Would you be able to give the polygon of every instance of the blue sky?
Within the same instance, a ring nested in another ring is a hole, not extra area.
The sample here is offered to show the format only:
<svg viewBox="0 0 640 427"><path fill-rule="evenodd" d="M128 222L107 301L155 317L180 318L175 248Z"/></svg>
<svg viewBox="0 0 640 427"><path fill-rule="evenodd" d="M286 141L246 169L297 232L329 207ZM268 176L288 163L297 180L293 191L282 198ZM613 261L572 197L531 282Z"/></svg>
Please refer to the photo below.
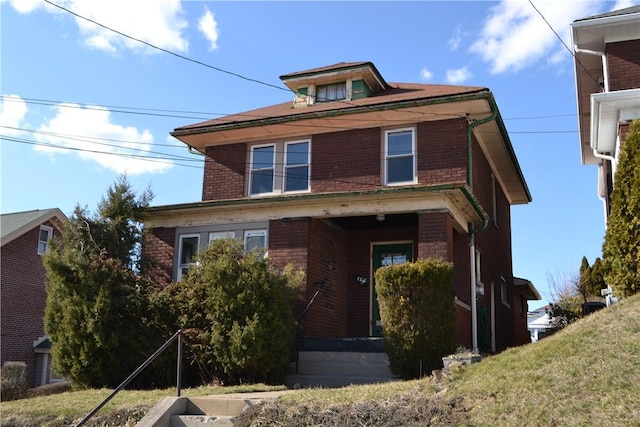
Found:
<svg viewBox="0 0 640 427"><path fill-rule="evenodd" d="M513 274L532 280L545 299L530 305L534 308L550 300L549 280L577 273L583 255L591 262L600 255L604 231L603 208L596 192L596 167L580 165L574 76L569 33L571 21L635 4L639 0L603 1L504 1L318 2L284 1L276 2L148 0L50 0L70 11L164 50L124 37L41 0L0 0L1 28L0 132L1 180L0 212L4 213L57 207L70 216L76 204L92 210L121 173L126 173L137 192L150 187L155 194L153 205L200 201L202 188L202 158L189 154L183 145L168 135L173 128L225 115L294 100L279 79L280 75L341 62L373 61L387 82L414 82L482 86L492 89L534 201L512 209Z"/></svg>

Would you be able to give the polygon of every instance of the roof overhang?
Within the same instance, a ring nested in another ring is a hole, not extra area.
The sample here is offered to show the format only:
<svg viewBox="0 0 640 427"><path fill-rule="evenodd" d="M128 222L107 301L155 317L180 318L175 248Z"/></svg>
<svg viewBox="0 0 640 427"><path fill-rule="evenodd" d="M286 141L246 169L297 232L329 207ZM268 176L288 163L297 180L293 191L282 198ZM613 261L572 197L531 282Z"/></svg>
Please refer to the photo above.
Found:
<svg viewBox="0 0 640 427"><path fill-rule="evenodd" d="M580 146L582 164L595 164L601 161L594 156L591 146L591 94L601 93L604 82L604 73L602 56L605 52L606 44L631 40L640 39L640 13L629 13L627 14L605 16L575 21L571 25L572 45L574 49L574 60Z"/></svg>
<svg viewBox="0 0 640 427"><path fill-rule="evenodd" d="M368 191L333 193L314 193L202 202L154 207L150 208L144 227L149 229L163 227L168 228L265 221L300 218L327 218L384 214L396 214L416 212L445 211L450 213L460 231L467 232L469 223L481 224L488 219L488 215L482 209L478 201L465 184L452 185L392 187Z"/></svg>
<svg viewBox="0 0 640 427"><path fill-rule="evenodd" d="M54 218L58 219L61 223L65 223L68 219L59 208L51 208L53 209L42 210L41 214L33 217L27 222L21 225L20 227L13 230L6 235L2 236L0 246L4 246L34 228Z"/></svg>
<svg viewBox="0 0 640 427"><path fill-rule="evenodd" d="M591 129L590 148L602 154L615 153L618 134L618 125L620 121L629 121L640 117L640 89L631 89L627 90L591 94Z"/></svg>
<svg viewBox="0 0 640 427"><path fill-rule="evenodd" d="M520 295L524 297L528 300L541 300L542 298L535 287L531 281L522 278L514 277L514 285L515 289Z"/></svg>
<svg viewBox="0 0 640 427"><path fill-rule="evenodd" d="M476 93L409 100L409 101L347 106L339 103L332 109L316 111L300 111L284 116L268 117L176 129L172 135L191 147L205 154L206 147L224 144L265 142L271 138L286 139L306 138L316 134L393 125L400 126L419 122L463 118L471 123L484 119L495 112L496 118L474 128L474 133L508 199L510 204L525 204L531 202L531 196L496 104L491 93L485 90Z"/></svg>

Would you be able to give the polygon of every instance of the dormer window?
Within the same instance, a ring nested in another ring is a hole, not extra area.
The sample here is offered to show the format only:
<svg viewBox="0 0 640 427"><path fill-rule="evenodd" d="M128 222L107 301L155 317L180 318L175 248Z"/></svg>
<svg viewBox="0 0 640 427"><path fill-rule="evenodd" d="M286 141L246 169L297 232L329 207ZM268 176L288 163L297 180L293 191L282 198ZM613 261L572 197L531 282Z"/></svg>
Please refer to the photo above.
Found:
<svg viewBox="0 0 640 427"><path fill-rule="evenodd" d="M316 101L317 103L334 101L339 100L343 100L347 98L347 91L346 82L341 82L339 83L330 84L324 85L318 85L316 88Z"/></svg>

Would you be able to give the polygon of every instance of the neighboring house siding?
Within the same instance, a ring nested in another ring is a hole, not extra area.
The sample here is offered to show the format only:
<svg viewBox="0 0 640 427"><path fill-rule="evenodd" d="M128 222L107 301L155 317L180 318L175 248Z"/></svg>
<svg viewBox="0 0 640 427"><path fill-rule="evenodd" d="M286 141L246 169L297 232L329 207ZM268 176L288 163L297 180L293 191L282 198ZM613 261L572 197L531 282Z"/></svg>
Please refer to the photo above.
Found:
<svg viewBox="0 0 640 427"><path fill-rule="evenodd" d="M206 151L202 192L202 201L242 198L245 192L245 174L247 166L247 147L245 143L208 147Z"/></svg>
<svg viewBox="0 0 640 427"><path fill-rule="evenodd" d="M640 88L640 40L633 40L606 44L606 54L608 67L609 81L609 90L613 91Z"/></svg>
<svg viewBox="0 0 640 427"><path fill-rule="evenodd" d="M176 239L176 232L175 228L157 228L145 231L144 238L143 252L145 259L150 260L150 264L146 266L147 270L157 285L162 286L168 286L173 280L174 247Z"/></svg>
<svg viewBox="0 0 640 427"><path fill-rule="evenodd" d="M453 119L449 120L425 122L418 124L417 128L418 178L419 183L435 185L453 183L462 183L467 181L466 172L467 167L466 138L467 123L465 119Z"/></svg>
<svg viewBox="0 0 640 427"><path fill-rule="evenodd" d="M43 317L46 303L45 272L41 257L37 252L40 225L36 227L2 247L1 254L1 295L0 299L1 323L1 366L7 361L21 361L27 364L27 384L31 387L35 386L36 355L33 346L33 342L44 335ZM42 225L55 227L58 225L48 221ZM59 236L59 228L54 228L54 236Z"/></svg>

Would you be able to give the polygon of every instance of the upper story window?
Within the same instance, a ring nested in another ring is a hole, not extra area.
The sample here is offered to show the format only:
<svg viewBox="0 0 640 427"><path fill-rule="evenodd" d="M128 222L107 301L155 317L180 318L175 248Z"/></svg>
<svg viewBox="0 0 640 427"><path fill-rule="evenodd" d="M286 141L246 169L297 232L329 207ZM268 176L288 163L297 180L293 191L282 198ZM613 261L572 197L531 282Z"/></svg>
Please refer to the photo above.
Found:
<svg viewBox="0 0 640 427"><path fill-rule="evenodd" d="M310 140L298 141L279 142L267 145L258 145L251 147L251 158L248 195L253 196L277 194L310 191Z"/></svg>
<svg viewBox="0 0 640 427"><path fill-rule="evenodd" d="M48 253L50 249L48 241L53 237L53 228L48 226L41 225L39 232L39 238L38 243L37 254L40 255L44 253Z"/></svg>
<svg viewBox="0 0 640 427"><path fill-rule="evenodd" d="M346 82L342 82L338 83L323 85L318 85L316 88L316 102L320 103L338 100L343 100L347 98L347 91Z"/></svg>
<svg viewBox="0 0 640 427"><path fill-rule="evenodd" d="M199 248L200 234L185 234L180 236L179 249L179 264L177 274L177 281L181 280L182 276L186 274L190 265L194 263L194 258L198 251Z"/></svg>
<svg viewBox="0 0 640 427"><path fill-rule="evenodd" d="M270 145L258 146L252 147L251 156L250 187L250 195L269 194L274 193L275 165L275 159L276 147L274 143Z"/></svg>
<svg viewBox="0 0 640 427"><path fill-rule="evenodd" d="M385 184L388 185L412 183L416 183L415 131L412 127L407 129L391 130L385 131L384 146L384 168Z"/></svg>
<svg viewBox="0 0 640 427"><path fill-rule="evenodd" d="M310 153L308 140L301 142L291 142L285 144L285 159L284 182L284 192L305 191L309 190L309 173L310 169L309 161Z"/></svg>

